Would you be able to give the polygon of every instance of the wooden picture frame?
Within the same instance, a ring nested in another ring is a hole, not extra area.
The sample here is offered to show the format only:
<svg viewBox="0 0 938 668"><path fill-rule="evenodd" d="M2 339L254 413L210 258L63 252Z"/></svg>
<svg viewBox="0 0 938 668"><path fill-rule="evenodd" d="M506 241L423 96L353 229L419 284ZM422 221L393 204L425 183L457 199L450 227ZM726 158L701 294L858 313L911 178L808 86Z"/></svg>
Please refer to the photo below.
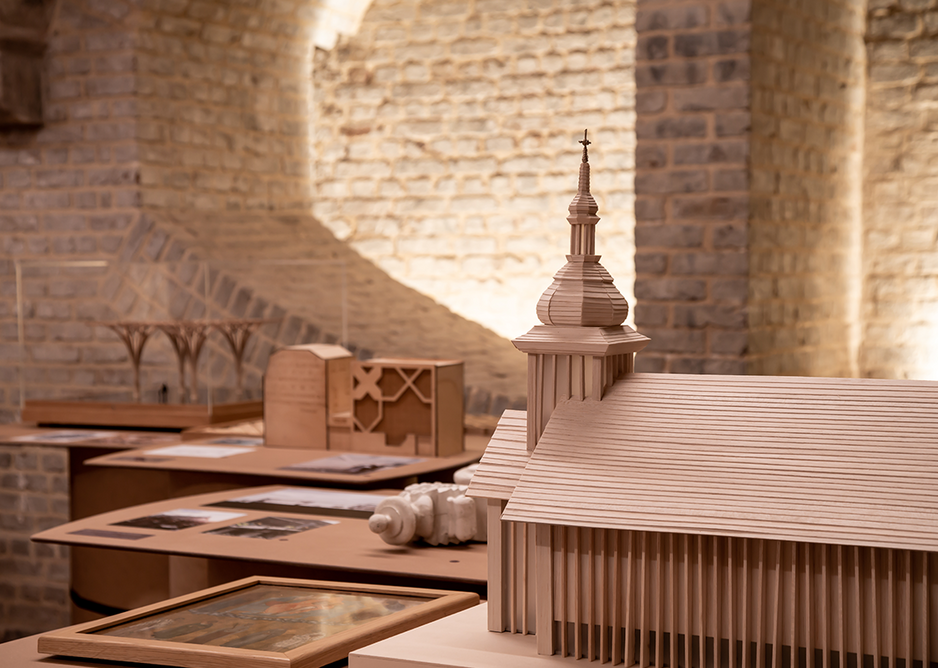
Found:
<svg viewBox="0 0 938 668"><path fill-rule="evenodd" d="M105 618L46 633L37 640L39 653L191 668L316 668L346 657L351 651L478 604L478 594L414 588L327 582L297 579L254 576Z"/></svg>

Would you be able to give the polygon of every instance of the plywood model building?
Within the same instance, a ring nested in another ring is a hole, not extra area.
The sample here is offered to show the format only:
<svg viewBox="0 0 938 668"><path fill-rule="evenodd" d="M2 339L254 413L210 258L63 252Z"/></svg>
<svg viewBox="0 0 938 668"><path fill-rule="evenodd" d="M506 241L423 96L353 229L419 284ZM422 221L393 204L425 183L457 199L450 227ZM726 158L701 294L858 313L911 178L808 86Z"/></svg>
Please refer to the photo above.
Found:
<svg viewBox="0 0 938 668"><path fill-rule="evenodd" d="M506 411L470 485L469 494L487 500L489 528L489 630L536 635L538 652L633 666L730 667L821 666L929 666L938 661L938 382L779 377L632 374L633 355L649 341L622 323L628 310L594 251L595 202L590 194L585 138L578 193L570 207L571 254L536 308L542 323L514 342L529 359L528 411Z"/></svg>
<svg viewBox="0 0 938 668"><path fill-rule="evenodd" d="M326 449L388 455L448 457L464 452L463 362L450 360L408 359L374 359L359 363L345 348L337 345L311 344L281 348L271 355L265 375L265 400L266 444L270 446Z"/></svg>
<svg viewBox="0 0 938 668"><path fill-rule="evenodd" d="M459 361L388 359L373 359L353 365L353 419L352 450L371 453L428 456L451 456L463 451L464 416L463 411L463 363Z"/></svg>
<svg viewBox="0 0 938 668"><path fill-rule="evenodd" d="M264 378L264 398L265 442L268 446L327 449L348 449L351 430L351 367L354 357L344 347L328 344L309 344L284 347L271 353Z"/></svg>

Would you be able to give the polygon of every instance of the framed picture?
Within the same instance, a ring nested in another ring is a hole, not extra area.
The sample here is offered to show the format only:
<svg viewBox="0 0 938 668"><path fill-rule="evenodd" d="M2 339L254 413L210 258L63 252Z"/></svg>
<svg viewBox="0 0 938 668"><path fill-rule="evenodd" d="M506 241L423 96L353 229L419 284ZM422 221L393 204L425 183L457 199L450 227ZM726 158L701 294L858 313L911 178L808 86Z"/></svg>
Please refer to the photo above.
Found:
<svg viewBox="0 0 938 668"><path fill-rule="evenodd" d="M190 668L314 668L342 659L354 650L478 604L477 594L412 588L326 582L258 576L240 580L117 615L44 634L38 640L39 653Z"/></svg>

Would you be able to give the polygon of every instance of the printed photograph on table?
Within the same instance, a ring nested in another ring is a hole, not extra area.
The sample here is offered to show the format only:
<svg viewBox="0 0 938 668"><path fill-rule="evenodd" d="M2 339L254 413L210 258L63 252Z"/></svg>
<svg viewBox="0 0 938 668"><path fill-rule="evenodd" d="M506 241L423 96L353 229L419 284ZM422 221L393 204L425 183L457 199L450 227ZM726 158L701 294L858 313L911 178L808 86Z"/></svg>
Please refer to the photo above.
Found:
<svg viewBox="0 0 938 668"><path fill-rule="evenodd" d="M192 444L180 444L157 449L145 451L144 454L149 455L165 455L177 457L185 457L218 459L246 453L254 451L255 447L240 446L204 445Z"/></svg>
<svg viewBox="0 0 938 668"><path fill-rule="evenodd" d="M47 432L36 434L27 434L14 437L12 440L18 442L59 443L68 444L82 442L98 438L104 438L112 435L112 432L102 431L78 430L61 430L57 431Z"/></svg>
<svg viewBox="0 0 938 668"><path fill-rule="evenodd" d="M268 540L284 538L290 535L337 523L335 521L317 520L283 517L275 517L271 516L242 522L206 531L202 533L217 535L266 539Z"/></svg>
<svg viewBox="0 0 938 668"><path fill-rule="evenodd" d="M237 497L209 505L220 507L251 510L272 511L348 517L368 518L374 511L376 507L385 497L372 494L293 487L286 487Z"/></svg>
<svg viewBox="0 0 938 668"><path fill-rule="evenodd" d="M247 667L313 668L347 657L348 653L363 646L478 604L477 594L411 588L309 581L258 576L238 581L124 613L45 634L39 639L38 652L115 661L143 662L192 668L218 664L231 668Z"/></svg>
<svg viewBox="0 0 938 668"><path fill-rule="evenodd" d="M263 445L264 441L263 437L243 436L228 436L224 437L214 438L205 442L206 444L213 445L227 445L250 446L258 446Z"/></svg>
<svg viewBox="0 0 938 668"><path fill-rule="evenodd" d="M122 526L173 531L185 529L210 523L229 520L244 516L244 513L238 513L197 509L179 509L157 514L114 523L110 526Z"/></svg>
<svg viewBox="0 0 938 668"><path fill-rule="evenodd" d="M179 436L175 434L122 433L118 433L105 436L97 437L84 441L83 444L90 445L106 445L143 447L173 443L179 443Z"/></svg>
<svg viewBox="0 0 938 668"><path fill-rule="evenodd" d="M354 453L346 453L340 455L298 463L283 468L287 470L294 470L327 473L358 474L366 473L398 467L423 461L421 458L373 455Z"/></svg>

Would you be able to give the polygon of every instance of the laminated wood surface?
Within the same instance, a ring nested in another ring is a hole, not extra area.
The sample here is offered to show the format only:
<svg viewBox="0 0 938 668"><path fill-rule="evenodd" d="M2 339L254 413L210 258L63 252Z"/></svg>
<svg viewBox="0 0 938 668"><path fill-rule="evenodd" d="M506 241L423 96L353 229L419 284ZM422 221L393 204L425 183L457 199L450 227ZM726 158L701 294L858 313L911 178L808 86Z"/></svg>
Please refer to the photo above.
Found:
<svg viewBox="0 0 938 668"><path fill-rule="evenodd" d="M601 401L570 401L557 406L506 507L503 519L597 528L629 529L938 551L938 383L923 381L891 381L814 378L632 374L618 381Z"/></svg>

